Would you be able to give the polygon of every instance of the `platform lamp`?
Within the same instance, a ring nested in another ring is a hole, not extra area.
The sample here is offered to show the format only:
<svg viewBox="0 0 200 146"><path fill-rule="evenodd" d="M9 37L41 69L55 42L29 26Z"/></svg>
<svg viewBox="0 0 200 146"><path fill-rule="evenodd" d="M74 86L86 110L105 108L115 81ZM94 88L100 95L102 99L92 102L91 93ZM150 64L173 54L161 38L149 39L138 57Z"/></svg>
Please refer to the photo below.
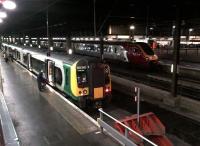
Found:
<svg viewBox="0 0 200 146"><path fill-rule="evenodd" d="M14 1L10 0L0 0L0 2L5 9L12 10L16 8L16 3Z"/></svg>
<svg viewBox="0 0 200 146"><path fill-rule="evenodd" d="M134 41L134 34L135 26L134 25L130 25L129 30L130 28L130 41Z"/></svg>
<svg viewBox="0 0 200 146"><path fill-rule="evenodd" d="M149 30L149 39L152 38L153 35L154 27L150 27Z"/></svg>
<svg viewBox="0 0 200 146"><path fill-rule="evenodd" d="M3 23L3 19L7 17L7 13L3 11L0 10L0 23Z"/></svg>
<svg viewBox="0 0 200 146"><path fill-rule="evenodd" d="M193 28L189 28L188 41L189 43L191 34L192 33L194 29Z"/></svg>

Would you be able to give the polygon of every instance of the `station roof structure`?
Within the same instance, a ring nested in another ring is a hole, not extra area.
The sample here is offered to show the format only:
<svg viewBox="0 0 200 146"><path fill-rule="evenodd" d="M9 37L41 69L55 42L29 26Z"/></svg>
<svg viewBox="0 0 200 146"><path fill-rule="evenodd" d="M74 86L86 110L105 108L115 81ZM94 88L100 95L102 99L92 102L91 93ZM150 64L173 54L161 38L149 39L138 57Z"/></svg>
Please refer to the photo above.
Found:
<svg viewBox="0 0 200 146"><path fill-rule="evenodd" d="M200 11L199 13L200 2L192 0L167 0L163 1L159 0L151 0L153 1L145 0L15 0L17 7L15 10L8 12L8 18L1 24L0 31L1 34L21 34L40 35L45 35L46 29L47 12L48 10L49 22L49 27L52 35L64 35L69 32L73 34L79 35L79 33L93 33L94 13L94 1L96 8L96 24L97 32L104 31L105 27L111 24L119 24L117 25L128 24L126 25L132 24L144 27L148 24L149 27L153 27L160 32L160 28L162 28L163 32L170 28L174 25L176 9L179 7L181 8L181 14L182 26L188 29L192 27L200 28Z"/></svg>

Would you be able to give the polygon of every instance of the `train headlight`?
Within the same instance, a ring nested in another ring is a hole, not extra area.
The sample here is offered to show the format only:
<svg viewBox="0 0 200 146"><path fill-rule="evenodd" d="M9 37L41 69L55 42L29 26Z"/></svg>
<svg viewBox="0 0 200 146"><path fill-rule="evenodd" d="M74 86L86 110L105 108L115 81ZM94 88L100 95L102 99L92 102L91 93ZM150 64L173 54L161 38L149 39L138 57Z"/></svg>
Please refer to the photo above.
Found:
<svg viewBox="0 0 200 146"><path fill-rule="evenodd" d="M87 94L87 90L84 89L83 92L83 94Z"/></svg>

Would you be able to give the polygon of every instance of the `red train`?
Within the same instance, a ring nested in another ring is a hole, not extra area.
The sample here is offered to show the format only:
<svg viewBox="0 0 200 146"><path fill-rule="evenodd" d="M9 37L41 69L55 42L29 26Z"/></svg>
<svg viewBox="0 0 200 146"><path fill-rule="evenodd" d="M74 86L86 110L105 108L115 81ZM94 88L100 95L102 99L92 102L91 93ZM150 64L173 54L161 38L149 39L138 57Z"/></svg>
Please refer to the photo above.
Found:
<svg viewBox="0 0 200 146"><path fill-rule="evenodd" d="M158 58L157 56L152 49L147 43L139 42L131 42L109 41L105 41L103 42L104 52L104 59L112 60L116 60L124 62L128 62L137 66L144 68L150 68L158 64ZM100 55L100 41L98 40L93 40L95 41L89 40L91 41L79 40L76 39L72 40L72 46L74 49L75 53L91 56L94 56L99 57Z"/></svg>

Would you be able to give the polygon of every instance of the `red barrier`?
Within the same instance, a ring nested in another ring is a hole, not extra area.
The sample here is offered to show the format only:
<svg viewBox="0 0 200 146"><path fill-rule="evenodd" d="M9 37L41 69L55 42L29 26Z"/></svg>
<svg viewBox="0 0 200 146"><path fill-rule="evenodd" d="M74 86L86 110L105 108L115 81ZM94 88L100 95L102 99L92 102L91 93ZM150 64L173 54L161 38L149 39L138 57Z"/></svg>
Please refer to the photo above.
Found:
<svg viewBox="0 0 200 146"><path fill-rule="evenodd" d="M137 115L129 116L131 117L127 117L124 119L119 121L121 122L135 131L144 136L149 138L152 141L160 146L173 146L173 145L169 139L165 136L165 128L164 126L154 113L150 112L151 113L146 113L142 115L140 115L140 121L138 125L137 120ZM133 133L129 131L128 133L128 137L140 146L143 146L144 144L142 139ZM124 135L125 133L125 128L121 125L119 123L115 123L114 126L120 133Z"/></svg>

